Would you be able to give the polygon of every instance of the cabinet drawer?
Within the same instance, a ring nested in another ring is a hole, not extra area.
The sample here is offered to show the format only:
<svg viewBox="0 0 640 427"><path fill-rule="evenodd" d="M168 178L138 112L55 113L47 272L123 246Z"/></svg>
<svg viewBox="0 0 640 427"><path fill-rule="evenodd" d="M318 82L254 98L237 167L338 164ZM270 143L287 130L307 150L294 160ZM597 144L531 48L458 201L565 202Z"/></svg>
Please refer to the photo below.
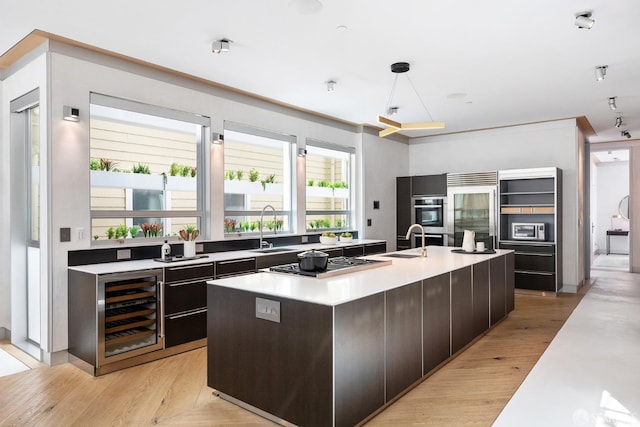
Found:
<svg viewBox="0 0 640 427"><path fill-rule="evenodd" d="M525 289L556 292L556 275L551 273L542 273L527 271L515 271L515 288Z"/></svg>
<svg viewBox="0 0 640 427"><path fill-rule="evenodd" d="M364 254L364 246L360 245L358 246L344 247L343 250L343 255L346 256L363 256Z"/></svg>
<svg viewBox="0 0 640 427"><path fill-rule="evenodd" d="M207 317L207 308L198 310L169 316L165 316L165 347L169 347L205 338L207 335L206 325Z"/></svg>
<svg viewBox="0 0 640 427"><path fill-rule="evenodd" d="M199 308L206 307L207 303L206 296L206 281L195 281L197 282L174 283L164 283L164 300L165 314L168 315L178 313Z"/></svg>
<svg viewBox="0 0 640 427"><path fill-rule="evenodd" d="M535 242L528 243L511 243L499 242L499 249L513 250L517 253L519 252L540 253L555 254L555 244L533 243Z"/></svg>
<svg viewBox="0 0 640 427"><path fill-rule="evenodd" d="M545 272L555 272L555 255L546 253L516 252L515 253L515 270L529 270Z"/></svg>
<svg viewBox="0 0 640 427"><path fill-rule="evenodd" d="M279 265L293 263L298 261L297 251L290 251L286 252L273 255L268 255L257 257L256 260L257 269L261 269L270 267L275 265Z"/></svg>
<svg viewBox="0 0 640 427"><path fill-rule="evenodd" d="M255 272L256 270L256 258L244 258L242 259L236 259L232 260L220 261L216 262L216 277L221 277L229 275L233 275L242 273Z"/></svg>
<svg viewBox="0 0 640 427"><path fill-rule="evenodd" d="M164 272L165 282L191 281L195 279L204 279L209 280L213 278L214 272L214 267L213 263L207 263L203 264L173 267L166 267Z"/></svg>
<svg viewBox="0 0 640 427"><path fill-rule="evenodd" d="M368 255L373 254L382 253L386 252L386 243L375 243L373 244L368 244L364 246L364 255Z"/></svg>

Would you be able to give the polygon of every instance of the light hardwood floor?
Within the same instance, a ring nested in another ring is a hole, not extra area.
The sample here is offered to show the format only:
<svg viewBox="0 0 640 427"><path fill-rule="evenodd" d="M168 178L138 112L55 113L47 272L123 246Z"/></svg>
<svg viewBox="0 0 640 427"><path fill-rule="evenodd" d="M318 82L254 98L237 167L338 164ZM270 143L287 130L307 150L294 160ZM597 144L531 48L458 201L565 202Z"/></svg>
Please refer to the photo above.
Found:
<svg viewBox="0 0 640 427"><path fill-rule="evenodd" d="M216 397L206 385L206 349L200 349L95 378L69 364L50 367L37 367L28 371L0 378L0 426L149 426L208 426L219 425L264 426L272 423ZM496 418L580 300L584 291L577 295L562 294L558 297L545 297L523 294L516 294L516 309L501 323L461 354L368 422L368 426L421 424L444 426L489 426ZM6 342L0 342L0 348L6 349L11 346Z"/></svg>

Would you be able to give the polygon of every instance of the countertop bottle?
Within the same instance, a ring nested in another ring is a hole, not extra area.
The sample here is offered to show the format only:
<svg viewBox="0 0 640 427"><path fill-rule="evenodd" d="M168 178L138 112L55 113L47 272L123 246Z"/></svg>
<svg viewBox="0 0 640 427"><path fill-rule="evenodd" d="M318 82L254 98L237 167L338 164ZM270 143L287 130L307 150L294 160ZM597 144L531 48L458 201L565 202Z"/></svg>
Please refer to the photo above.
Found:
<svg viewBox="0 0 640 427"><path fill-rule="evenodd" d="M164 259L168 258L169 257L171 252L171 248L167 240L165 240L161 248L161 258Z"/></svg>

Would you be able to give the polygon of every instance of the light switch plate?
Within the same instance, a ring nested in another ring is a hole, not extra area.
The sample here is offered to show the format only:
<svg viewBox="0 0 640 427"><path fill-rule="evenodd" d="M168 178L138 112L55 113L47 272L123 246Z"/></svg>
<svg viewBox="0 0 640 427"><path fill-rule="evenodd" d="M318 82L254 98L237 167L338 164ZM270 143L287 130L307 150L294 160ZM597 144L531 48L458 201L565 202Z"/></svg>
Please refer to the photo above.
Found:
<svg viewBox="0 0 640 427"><path fill-rule="evenodd" d="M64 228L60 228L60 241L63 242L70 242L71 240L71 228L67 227L62 227Z"/></svg>
<svg viewBox="0 0 640 427"><path fill-rule="evenodd" d="M280 323L280 302L257 297L256 298L256 317L262 319L278 323Z"/></svg>

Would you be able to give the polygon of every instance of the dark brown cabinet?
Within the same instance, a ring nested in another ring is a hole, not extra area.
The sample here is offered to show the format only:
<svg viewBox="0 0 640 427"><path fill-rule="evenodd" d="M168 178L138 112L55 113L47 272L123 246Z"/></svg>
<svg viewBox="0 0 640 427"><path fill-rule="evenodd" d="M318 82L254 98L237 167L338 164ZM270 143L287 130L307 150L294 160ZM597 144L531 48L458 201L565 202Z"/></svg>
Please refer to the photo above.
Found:
<svg viewBox="0 0 640 427"><path fill-rule="evenodd" d="M421 304L422 294L422 284L418 282L386 292L386 320L385 324L386 332L386 396L387 402L422 377L422 361L421 334L422 308Z"/></svg>
<svg viewBox="0 0 640 427"><path fill-rule="evenodd" d="M506 257L492 258L489 262L490 292L490 301L489 305L490 309L490 326L492 326L505 317L507 312L506 310L507 306L506 297L507 293L506 284L506 279L507 275L506 270Z"/></svg>
<svg viewBox="0 0 640 427"><path fill-rule="evenodd" d="M217 261L215 264L215 277L220 278L244 274L247 274L256 272L256 257L251 257L249 258L233 259L222 261Z"/></svg>
<svg viewBox="0 0 640 427"><path fill-rule="evenodd" d="M165 348L182 344L206 338L206 323L207 301L206 296L207 288L206 281L214 278L214 266L213 262L203 264L171 267L165 268L164 274L165 278L164 287L164 316Z"/></svg>
<svg viewBox="0 0 640 427"><path fill-rule="evenodd" d="M479 336L489 328L489 313L490 309L489 304L490 299L489 278L489 261L485 261L473 265L473 337Z"/></svg>
<svg viewBox="0 0 640 427"><path fill-rule="evenodd" d="M451 353L450 332L450 321L451 317L450 304L451 291L450 288L450 273L446 273L435 277L427 279L423 281L423 342L424 364L424 374L428 373L450 357Z"/></svg>
<svg viewBox="0 0 640 427"><path fill-rule="evenodd" d="M412 216L412 206L411 177L396 177L396 214L398 249L407 249L411 247L411 242L404 238L409 228L413 221Z"/></svg>
<svg viewBox="0 0 640 427"><path fill-rule="evenodd" d="M447 187L446 174L437 174L435 175L413 176L411 178L411 196L446 196L447 192Z"/></svg>
<svg viewBox="0 0 640 427"><path fill-rule="evenodd" d="M474 336L473 299L473 291L471 275L472 267L466 267L451 272L451 355L455 354L473 340Z"/></svg>

